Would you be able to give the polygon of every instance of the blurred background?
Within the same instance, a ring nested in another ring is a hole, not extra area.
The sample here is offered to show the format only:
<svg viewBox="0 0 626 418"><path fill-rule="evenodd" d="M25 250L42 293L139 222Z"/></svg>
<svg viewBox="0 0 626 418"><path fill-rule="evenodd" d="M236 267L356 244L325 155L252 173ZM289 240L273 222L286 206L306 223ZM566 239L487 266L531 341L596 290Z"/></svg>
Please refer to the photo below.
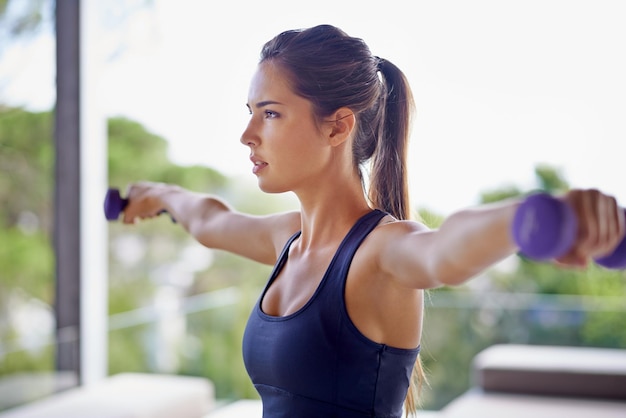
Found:
<svg viewBox="0 0 626 418"><path fill-rule="evenodd" d="M406 1L320 1L307 5L289 1L228 3L196 0L87 0L80 3L85 20L81 48L87 51L88 113L100 121L98 134L81 138L86 149L101 140L104 150L83 161L83 171L104 171L94 183L81 186L103 192L105 185L122 188L136 180L164 181L223 196L238 209L260 214L297 208L291 195L265 195L258 191L245 148L238 141L248 119L247 90L262 44L283 30L329 22L366 41L374 53L399 65L412 83L418 111L412 142L410 174L414 212L433 228L457 208L542 190L560 192L572 187L596 187L614 194L626 206L626 191L621 183L626 171L620 151L626 139L626 25L626 4L620 1L414 1L409 9ZM82 332L57 324L59 292L55 268L55 185L57 78L55 2L51 0L1 0L0 14L0 411L84 383L80 370L59 367L58 351L75 349ZM103 292L88 295L105 305L103 358L97 360L107 375L130 371L203 376L214 382L219 400L257 399L241 360L241 338L247 317L269 274L269 268L196 244L166 217L131 227L110 222L84 246L103 248L106 266L98 272ZM424 391L423 409L437 410L469 388L469 364L475 353L497 342L626 348L626 274L593 266L581 271L561 270L513 256L464 286L428 292L422 353L431 385ZM102 192L95 205L101 211Z"/></svg>

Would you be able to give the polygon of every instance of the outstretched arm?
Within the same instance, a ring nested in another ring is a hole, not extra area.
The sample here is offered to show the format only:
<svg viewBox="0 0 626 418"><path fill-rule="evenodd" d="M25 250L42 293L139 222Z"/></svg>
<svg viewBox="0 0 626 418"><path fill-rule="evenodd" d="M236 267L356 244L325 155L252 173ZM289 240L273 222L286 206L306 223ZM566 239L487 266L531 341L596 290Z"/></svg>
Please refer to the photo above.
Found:
<svg viewBox="0 0 626 418"><path fill-rule="evenodd" d="M127 194L129 203L124 211L123 222L129 224L134 223L138 219L150 219L165 210L187 231L199 242L207 247L228 251L265 264L274 264L278 253L291 234L300 228L300 218L298 212L293 212L267 216L255 216L236 211L221 199L215 196L193 192L174 185L158 183L143 182L130 185Z"/></svg>
<svg viewBox="0 0 626 418"><path fill-rule="evenodd" d="M456 212L446 219L439 229L431 230L412 222L402 222L385 225L380 230L388 236L383 240L388 244L380 247L383 252L380 257L381 269L404 286L414 288L429 288L447 285L460 285L519 249L513 239L511 231L513 219L522 200L510 200L503 202L480 206ZM625 232L624 212L613 198L596 190L573 190L558 198L572 207L578 222L578 232L573 244L566 254L555 260L558 264L577 267L585 266L591 259L610 253L623 239Z"/></svg>

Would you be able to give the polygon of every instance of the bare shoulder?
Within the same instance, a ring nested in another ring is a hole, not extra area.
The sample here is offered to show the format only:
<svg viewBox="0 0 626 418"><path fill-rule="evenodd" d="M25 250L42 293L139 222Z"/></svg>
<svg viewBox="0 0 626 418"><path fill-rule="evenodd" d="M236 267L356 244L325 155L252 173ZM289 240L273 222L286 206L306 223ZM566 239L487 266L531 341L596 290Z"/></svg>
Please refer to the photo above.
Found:
<svg viewBox="0 0 626 418"><path fill-rule="evenodd" d="M413 277L420 275L422 268L420 254L425 254L429 236L432 230L423 223L412 220L398 220L389 215L384 217L363 243L361 249L362 255L361 260L367 260L370 269L385 277L397 280L404 287L408 286L403 276L408 275Z"/></svg>
<svg viewBox="0 0 626 418"><path fill-rule="evenodd" d="M410 236L431 231L427 226L422 223L412 220L398 220L390 215L386 215L372 231L362 245L364 251L373 254L384 255L398 245L402 245L402 242Z"/></svg>
<svg viewBox="0 0 626 418"><path fill-rule="evenodd" d="M372 232L381 240L390 240L399 239L406 236L406 235L430 231L431 229L422 223L414 220L399 220L390 215L388 215L383 218Z"/></svg>

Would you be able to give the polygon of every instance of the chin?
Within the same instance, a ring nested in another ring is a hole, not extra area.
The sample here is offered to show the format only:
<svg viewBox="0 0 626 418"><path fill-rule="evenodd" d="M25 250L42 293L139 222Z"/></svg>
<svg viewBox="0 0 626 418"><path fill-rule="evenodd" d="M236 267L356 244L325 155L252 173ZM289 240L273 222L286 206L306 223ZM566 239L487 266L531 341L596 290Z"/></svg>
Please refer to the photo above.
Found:
<svg viewBox="0 0 626 418"><path fill-rule="evenodd" d="M259 177L258 184L260 190L266 193L271 194L276 194L288 192L289 190L277 184L266 181L264 181L260 178Z"/></svg>

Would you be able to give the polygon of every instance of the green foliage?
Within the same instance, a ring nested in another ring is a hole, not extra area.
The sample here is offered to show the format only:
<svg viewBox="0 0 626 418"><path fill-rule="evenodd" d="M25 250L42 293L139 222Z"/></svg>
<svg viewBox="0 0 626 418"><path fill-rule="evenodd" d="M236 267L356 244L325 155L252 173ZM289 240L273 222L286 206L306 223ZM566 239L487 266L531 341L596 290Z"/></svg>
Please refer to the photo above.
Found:
<svg viewBox="0 0 626 418"><path fill-rule="evenodd" d="M208 376L213 382L220 382L216 386L216 396L221 399L232 399L253 398L257 396L256 392L247 375L241 357L241 344L245 324L250 310L245 306L249 303L251 307L258 295L256 291L251 292L243 292L244 302L232 307L223 308L206 314L194 314L189 317L188 330L189 338L193 338L195 344L187 344L187 349L194 346L199 348L195 354L187 352L183 359L182 372L191 375ZM254 292L254 299L247 297Z"/></svg>
<svg viewBox="0 0 626 418"><path fill-rule="evenodd" d="M39 300L38 309L50 309L54 298L54 283L53 279L54 263L51 243L52 169L52 116L50 112L32 113L20 110L0 107L0 195L0 352L9 350L5 357L0 356L0 375L29 370L50 370L54 367L50 346L31 352L14 350L14 342L20 337L13 323L20 311L19 305L26 304L32 300Z"/></svg>
<svg viewBox="0 0 626 418"><path fill-rule="evenodd" d="M481 195L481 203L492 203L516 197L522 195L522 191L518 188L514 186L508 186L510 187L484 192Z"/></svg>
<svg viewBox="0 0 626 418"><path fill-rule="evenodd" d="M109 333L109 346L108 353L109 375L127 372L150 372L150 365L148 361L150 354L149 350L153 348L151 344L147 343L146 338L149 326L137 326L113 331Z"/></svg>
<svg viewBox="0 0 626 418"><path fill-rule="evenodd" d="M111 186L125 187L128 183L147 180L156 182L173 183L197 191L204 191L215 190L226 185L226 178L211 168L199 166L185 167L176 166L169 161L167 154L167 142L161 137L149 132L139 123L123 118L117 117L108 120L108 168L109 182Z"/></svg>
<svg viewBox="0 0 626 418"><path fill-rule="evenodd" d="M4 356L4 357L0 363L0 376L14 374L18 374L28 370L49 371L53 369L54 350L52 345L48 345L36 351L19 351L10 353Z"/></svg>
<svg viewBox="0 0 626 418"><path fill-rule="evenodd" d="M12 4L16 4L16 1L6 0L0 0L0 21L6 28L3 35L15 38L32 35L39 29L43 21L43 8L51 3L45 0L19 0L22 8L10 18L6 15Z"/></svg>
<svg viewBox="0 0 626 418"><path fill-rule="evenodd" d="M418 212L418 220L428 227L434 229L438 228L442 224L445 219L445 217L426 209L419 209Z"/></svg>
<svg viewBox="0 0 626 418"><path fill-rule="evenodd" d="M0 313L3 317L9 314L2 309L9 306L8 299L12 292L17 290L27 293L32 297L42 300L47 304L53 304L53 273L54 263L52 250L47 237L40 230L31 233L15 227L2 230L2 243L0 247L0 263L1 269L0 280Z"/></svg>
<svg viewBox="0 0 626 418"><path fill-rule="evenodd" d="M562 173L557 169L545 164L537 164L535 171L540 185L540 189L552 193L565 191L569 189L569 183L562 177Z"/></svg>
<svg viewBox="0 0 626 418"><path fill-rule="evenodd" d="M51 230L52 199L53 187L53 124L51 112L32 113L20 110L0 107L0 170L3 174L0 178L0 226L7 227L17 225L24 214L28 212L35 215L40 230L49 235Z"/></svg>

